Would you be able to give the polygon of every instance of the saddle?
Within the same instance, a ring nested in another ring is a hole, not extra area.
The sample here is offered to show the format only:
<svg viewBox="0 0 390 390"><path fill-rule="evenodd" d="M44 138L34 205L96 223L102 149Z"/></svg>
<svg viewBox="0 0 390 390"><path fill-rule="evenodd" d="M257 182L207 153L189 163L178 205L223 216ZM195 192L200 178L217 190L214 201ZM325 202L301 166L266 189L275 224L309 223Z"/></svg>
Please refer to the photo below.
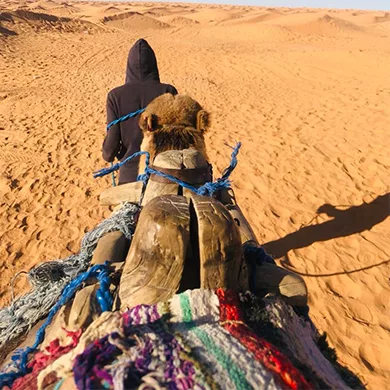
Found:
<svg viewBox="0 0 390 390"><path fill-rule="evenodd" d="M131 183L108 189L101 194L100 200L103 205L117 205L124 201L138 202L142 197L142 208L130 248L123 266L118 293L117 307L124 309L139 304L151 304L168 299L178 292L198 288L210 289L225 288L241 291L248 291L248 280L247 269L243 254L242 240L254 239L253 233L237 207L231 190L222 191L214 197L201 196L161 176L151 175L143 195L141 183ZM212 168L198 151L190 149L179 151L170 151L159 154L155 159L153 168L187 183L194 187L198 187L212 180Z"/></svg>
<svg viewBox="0 0 390 390"><path fill-rule="evenodd" d="M273 279L265 272L254 272L253 266L248 261L246 249L249 245L252 249L259 246L251 227L238 206L232 189L224 189L212 196L201 196L179 185L152 174L145 189L141 182L130 183L110 188L102 192L100 199L101 205L120 207L123 202L142 203L134 235L131 242L119 231L110 232L100 238L93 254L91 266L109 261L112 269L110 290L114 298L113 310L123 310L141 304L153 304L167 301L176 293L199 288L213 290L220 288L241 292L252 290L268 282L264 278ZM46 331L46 336L41 348L48 346L48 341L57 339L64 344L67 337L63 330L74 331L84 330L101 315L101 309L97 303L96 294L98 287L97 282L92 281L77 292L74 298L61 308ZM189 149L180 151L170 151L159 154L154 161L155 169L176 177L195 187L199 187L213 178L211 168L200 153L194 150ZM291 284L291 276L279 271L277 276L284 280L279 286L279 292L286 297L290 295L299 295L302 291L292 291L290 284L300 286L295 278ZM42 323L43 319L29 333L27 338L19 347L30 345L37 329ZM249 274L255 274L255 280L249 283ZM268 272L274 279L275 268ZM283 292L283 283L287 286Z"/></svg>

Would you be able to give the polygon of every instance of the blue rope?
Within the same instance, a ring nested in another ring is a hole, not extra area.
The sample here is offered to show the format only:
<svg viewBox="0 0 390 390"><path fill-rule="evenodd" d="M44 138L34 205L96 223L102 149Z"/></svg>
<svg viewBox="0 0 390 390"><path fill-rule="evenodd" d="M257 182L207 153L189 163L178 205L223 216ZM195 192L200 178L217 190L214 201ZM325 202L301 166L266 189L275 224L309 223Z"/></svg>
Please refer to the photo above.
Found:
<svg viewBox="0 0 390 390"><path fill-rule="evenodd" d="M109 129L113 126L130 118L138 115L145 111L145 108L141 109L140 109L134 112L132 112L115 120L111 122L107 125L106 129L107 133ZM112 186L116 187L115 175L113 171L112 174ZM112 168L113 164L111 161L111 166Z"/></svg>
<svg viewBox="0 0 390 390"><path fill-rule="evenodd" d="M93 178L102 177L112 172L119 170L119 168L131 160L142 155L146 155L146 167L147 165L148 167L149 163L150 156L148 152L137 152L132 155L128 157L124 160L115 164L108 168L103 168L93 174Z"/></svg>
<svg viewBox="0 0 390 390"><path fill-rule="evenodd" d="M111 309L112 305L112 298L109 289L110 281L108 269L108 262L105 262L105 264L95 265L85 272L79 275L66 286L63 291L60 298L50 311L46 320L36 333L35 341L32 347L28 347L16 351L11 358L15 365L18 371L7 373L0 373L0 388L7 386L12 387L13 382L18 378L24 376L28 371L27 367L29 354L35 351L44 339L46 329L50 324L53 318L60 308L73 298L77 290L89 277L96 277L101 285L96 293L98 301L103 312Z"/></svg>
<svg viewBox="0 0 390 390"><path fill-rule="evenodd" d="M111 122L107 125L107 131L113 126L121 122L125 121L130 118L134 117L140 114L145 111L145 108L141 109L140 109L134 112L132 112L117 119Z"/></svg>
<svg viewBox="0 0 390 390"><path fill-rule="evenodd" d="M146 155L146 167L144 173L138 176L137 180L145 183L148 181L151 174L155 174L159 176L167 179L199 195L208 196L213 196L214 193L225 188L230 188L231 183L229 177L237 165L238 161L237 156L242 143L238 142L232 151L230 164L223 172L222 177L213 182L208 182L198 188L191 185L170 175L151 168L149 166L150 156L148 152L141 151L135 153L124 160L108 168L104 168L93 173L93 177L95 178L104 176L119 169L122 166L132 159L142 155Z"/></svg>

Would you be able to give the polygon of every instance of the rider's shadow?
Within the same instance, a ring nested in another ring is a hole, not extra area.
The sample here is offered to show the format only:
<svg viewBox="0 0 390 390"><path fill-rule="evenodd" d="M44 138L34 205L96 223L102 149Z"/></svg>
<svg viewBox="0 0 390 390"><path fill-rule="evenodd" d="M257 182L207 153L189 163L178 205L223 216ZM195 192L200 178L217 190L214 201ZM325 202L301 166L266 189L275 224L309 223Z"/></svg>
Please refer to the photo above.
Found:
<svg viewBox="0 0 390 390"><path fill-rule="evenodd" d="M378 196L378 197L370 203L364 203L358 206L352 206L345 210L338 210L335 205L325 204L318 208L317 213L324 213L334 218L323 223L303 227L299 230L284 237L264 244L265 250L277 258L286 257L290 250L307 247L316 242L330 240L335 238L344 237L363 232L384 221L390 214L390 193Z"/></svg>

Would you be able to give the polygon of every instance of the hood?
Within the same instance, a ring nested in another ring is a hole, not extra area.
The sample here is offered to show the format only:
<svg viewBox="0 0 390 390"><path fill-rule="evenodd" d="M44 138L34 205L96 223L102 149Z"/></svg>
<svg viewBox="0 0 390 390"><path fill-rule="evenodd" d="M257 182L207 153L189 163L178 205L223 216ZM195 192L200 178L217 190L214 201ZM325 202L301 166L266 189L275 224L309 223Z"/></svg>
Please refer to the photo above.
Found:
<svg viewBox="0 0 390 390"><path fill-rule="evenodd" d="M159 76L156 57L154 52L146 40L140 38L133 46L130 50L128 57L127 67L126 72L126 83L133 83L147 81L160 81Z"/></svg>

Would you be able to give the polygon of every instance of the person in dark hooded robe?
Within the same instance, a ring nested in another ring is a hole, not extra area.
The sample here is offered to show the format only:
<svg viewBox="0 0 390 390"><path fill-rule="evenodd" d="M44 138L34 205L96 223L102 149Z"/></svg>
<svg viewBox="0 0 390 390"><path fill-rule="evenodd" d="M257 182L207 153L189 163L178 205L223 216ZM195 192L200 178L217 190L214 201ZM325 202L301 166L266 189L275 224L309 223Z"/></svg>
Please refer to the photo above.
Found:
<svg viewBox="0 0 390 390"><path fill-rule="evenodd" d="M110 91L107 97L107 124L121 117L130 113L146 107L149 103L157 97L165 93L178 94L174 86L160 82L159 74L156 57L153 50L146 40L140 38L130 50L128 57L125 84ZM140 150L142 139L142 133L138 125L139 116L134 117L110 127L103 142L103 157L105 161L112 162L116 158L122 161L129 156ZM139 158L135 158L121 167L119 171L119 184L123 184L136 181L138 173Z"/></svg>

